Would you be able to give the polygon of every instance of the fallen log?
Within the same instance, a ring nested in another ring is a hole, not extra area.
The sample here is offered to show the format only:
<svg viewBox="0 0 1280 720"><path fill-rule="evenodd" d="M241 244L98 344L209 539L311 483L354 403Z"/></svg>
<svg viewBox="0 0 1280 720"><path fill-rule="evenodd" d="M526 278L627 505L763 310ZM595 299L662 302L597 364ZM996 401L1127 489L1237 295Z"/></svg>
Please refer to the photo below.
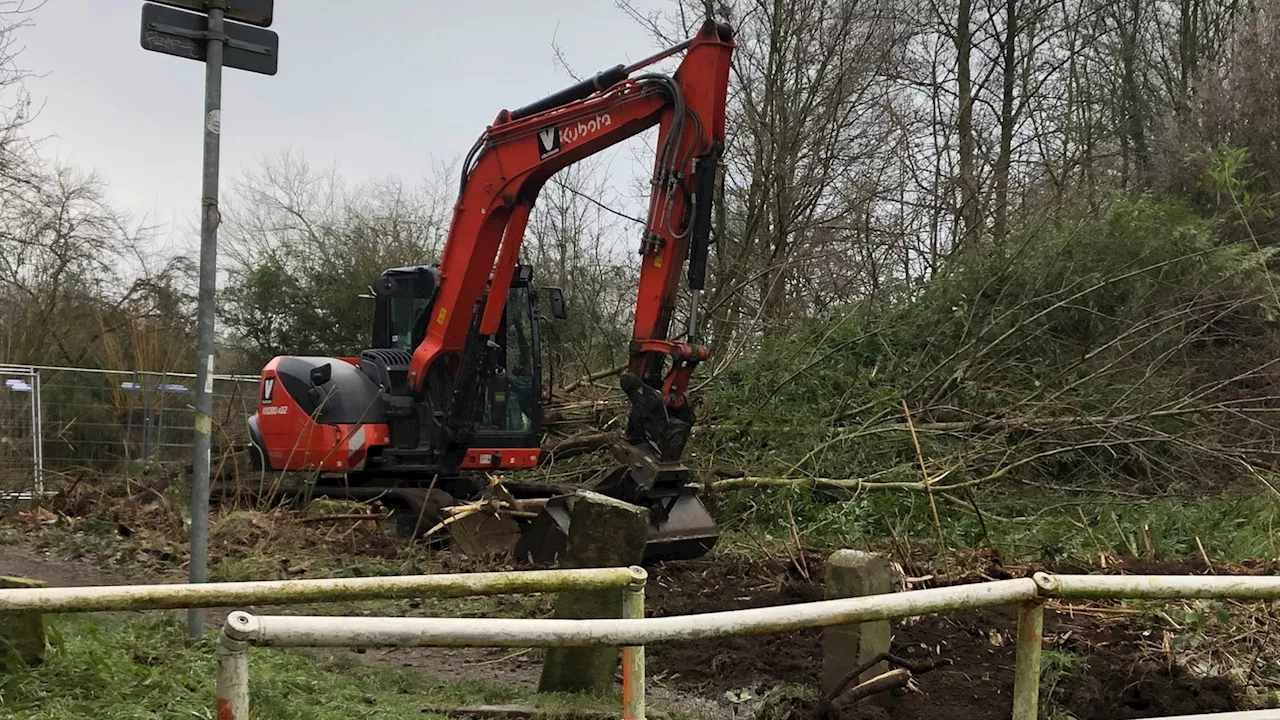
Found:
<svg viewBox="0 0 1280 720"><path fill-rule="evenodd" d="M362 521L365 520L373 520L378 521L386 518L387 514L351 513L346 513L342 514L326 515L302 518L297 522L304 524L329 521L352 520Z"/></svg>
<svg viewBox="0 0 1280 720"><path fill-rule="evenodd" d="M626 364L612 368L592 373L582 376L570 384L560 388L560 392L570 392L584 386L589 385L594 382L611 376L620 374L627 368Z"/></svg>
<svg viewBox="0 0 1280 720"><path fill-rule="evenodd" d="M804 486L855 491L865 489L896 489L925 490L924 482L899 482L879 481L869 478L795 478L744 476L713 481L705 484L705 489L715 492L719 491L758 488Z"/></svg>
<svg viewBox="0 0 1280 720"><path fill-rule="evenodd" d="M588 454L608 447L621 439L621 432L600 432L572 436L556 443L542 446L540 466L549 465L557 461L580 455Z"/></svg>

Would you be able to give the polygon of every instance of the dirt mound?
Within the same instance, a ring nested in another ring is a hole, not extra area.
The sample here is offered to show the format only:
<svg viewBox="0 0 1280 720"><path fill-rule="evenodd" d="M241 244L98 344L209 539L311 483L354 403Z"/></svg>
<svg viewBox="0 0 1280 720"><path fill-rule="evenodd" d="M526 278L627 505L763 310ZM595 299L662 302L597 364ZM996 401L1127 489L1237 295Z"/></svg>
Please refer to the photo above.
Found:
<svg viewBox="0 0 1280 720"><path fill-rule="evenodd" d="M1114 720L1239 709L1235 686L1225 678L1197 678L1179 667L1153 664L1141 653L1141 629L1126 615L1049 612L1045 624L1046 647L1078 660L1079 666L1046 673L1044 691L1079 720ZM866 720L883 717L937 720L984 720L1011 716L1015 649L1016 609L1006 607L923 617L894 623L893 652L914 661L945 659L951 662L914 678L913 688L890 697L886 708L860 704L833 712L841 720ZM648 647L650 676L656 681L686 690L722 695L727 691L745 689L759 695L783 683L817 688L821 663L821 631L803 631L783 634ZM787 561L757 562L696 561L654 566L647 589L647 608L655 616L718 611L822 600L822 555L808 556L808 579ZM816 717L817 702L801 700L787 704L792 720ZM1186 573L1187 569L1133 562L1125 572ZM986 567L973 575L991 575L991 558L978 558Z"/></svg>
<svg viewBox="0 0 1280 720"><path fill-rule="evenodd" d="M1042 682L1042 704L1046 696L1080 720L1120 720L1240 709L1234 685L1222 677L1197 678L1178 666L1156 666L1142 655L1139 642L1142 629L1122 620L1048 612L1045 619L1046 648L1080 659L1081 667L1056 670L1050 661ZM927 617L900 622L894 628L894 650L913 659L949 658L953 663L917 677L918 692L905 693L893 699L893 717L941 720L1008 717L1012 711L1013 671L1015 659L1016 609L1009 607Z"/></svg>

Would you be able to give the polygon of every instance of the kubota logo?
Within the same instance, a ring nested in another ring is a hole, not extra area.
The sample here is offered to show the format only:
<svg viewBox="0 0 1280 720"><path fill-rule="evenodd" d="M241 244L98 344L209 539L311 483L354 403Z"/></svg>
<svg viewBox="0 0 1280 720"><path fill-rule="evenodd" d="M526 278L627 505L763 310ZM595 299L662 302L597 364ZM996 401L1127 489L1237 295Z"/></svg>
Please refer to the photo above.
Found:
<svg viewBox="0 0 1280 720"><path fill-rule="evenodd" d="M608 113L603 113L592 119L579 121L575 124L560 126L555 125L546 127L538 132L536 136L539 155L539 159L544 159L559 152L564 147L569 146L613 124L611 117Z"/></svg>
<svg viewBox="0 0 1280 720"><path fill-rule="evenodd" d="M571 145L578 141L587 137L612 124L611 116L607 113L603 113L590 120L579 121L575 124L561 127L560 132L561 140L564 145Z"/></svg>

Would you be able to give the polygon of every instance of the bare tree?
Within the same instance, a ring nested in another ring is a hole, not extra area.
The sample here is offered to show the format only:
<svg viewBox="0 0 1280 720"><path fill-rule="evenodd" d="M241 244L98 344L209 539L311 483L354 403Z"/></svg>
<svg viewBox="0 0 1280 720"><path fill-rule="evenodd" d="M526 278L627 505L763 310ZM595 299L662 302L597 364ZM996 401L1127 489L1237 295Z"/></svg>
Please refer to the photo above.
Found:
<svg viewBox="0 0 1280 720"><path fill-rule="evenodd" d="M450 166L439 164L431 176L414 186L392 177L355 185L348 184L335 168L317 169L297 154L285 152L264 158L256 169L235 181L223 209L228 281L219 306L223 322L247 354L245 370L255 369L275 354L354 352L368 344L373 306L359 297L384 269L399 266L437 263L451 218L453 177Z"/></svg>
<svg viewBox="0 0 1280 720"><path fill-rule="evenodd" d="M626 3L620 5L654 34L657 43L667 43L685 34L710 11L736 27L736 43L726 155L719 210L718 234L707 301L708 333L718 348L749 348L763 328L781 326L834 300L858 294L865 282L848 278L849 267L869 267L861 250L868 224L847 222L849 213L868 211L873 226L881 221L882 178L893 163L889 158L903 147L894 139L906 130L897 122L910 113L892 97L910 26L903 3L825 2L818 0L741 0L714 4L681 0L666 13L643 13Z"/></svg>
<svg viewBox="0 0 1280 720"><path fill-rule="evenodd" d="M30 22L30 14L35 8L34 4L18 0L0 0L0 192L14 192L16 187L27 181L31 172L31 142L21 131L30 122L32 114L30 95L26 92L23 82L30 74L17 62L21 48L18 39L19 30Z"/></svg>

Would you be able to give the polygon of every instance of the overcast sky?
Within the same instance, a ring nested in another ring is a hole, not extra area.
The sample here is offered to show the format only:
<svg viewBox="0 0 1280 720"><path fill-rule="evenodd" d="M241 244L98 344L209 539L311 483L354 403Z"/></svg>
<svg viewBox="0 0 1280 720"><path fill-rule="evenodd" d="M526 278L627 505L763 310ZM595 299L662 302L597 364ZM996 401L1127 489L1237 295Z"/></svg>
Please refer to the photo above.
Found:
<svg viewBox="0 0 1280 720"><path fill-rule="evenodd" d="M609 0L276 0L273 29L280 35L279 73L271 77L231 69L225 73L222 121L222 184L265 154L292 148L316 165L336 164L352 180L393 174L410 181L426 175L432 160L460 158L500 109L520 106L573 82L554 61L553 37L574 72L583 75L646 56L655 49L653 40ZM36 106L44 105L32 132L51 136L45 152L84 169L97 171L109 184L109 197L121 208L169 226L165 236L169 247L194 247L190 233L199 209L203 64L140 49L140 3L136 0L46 0L19 36L24 48L19 64L41 75L28 82ZM632 154L617 153L612 167L630 168Z"/></svg>

